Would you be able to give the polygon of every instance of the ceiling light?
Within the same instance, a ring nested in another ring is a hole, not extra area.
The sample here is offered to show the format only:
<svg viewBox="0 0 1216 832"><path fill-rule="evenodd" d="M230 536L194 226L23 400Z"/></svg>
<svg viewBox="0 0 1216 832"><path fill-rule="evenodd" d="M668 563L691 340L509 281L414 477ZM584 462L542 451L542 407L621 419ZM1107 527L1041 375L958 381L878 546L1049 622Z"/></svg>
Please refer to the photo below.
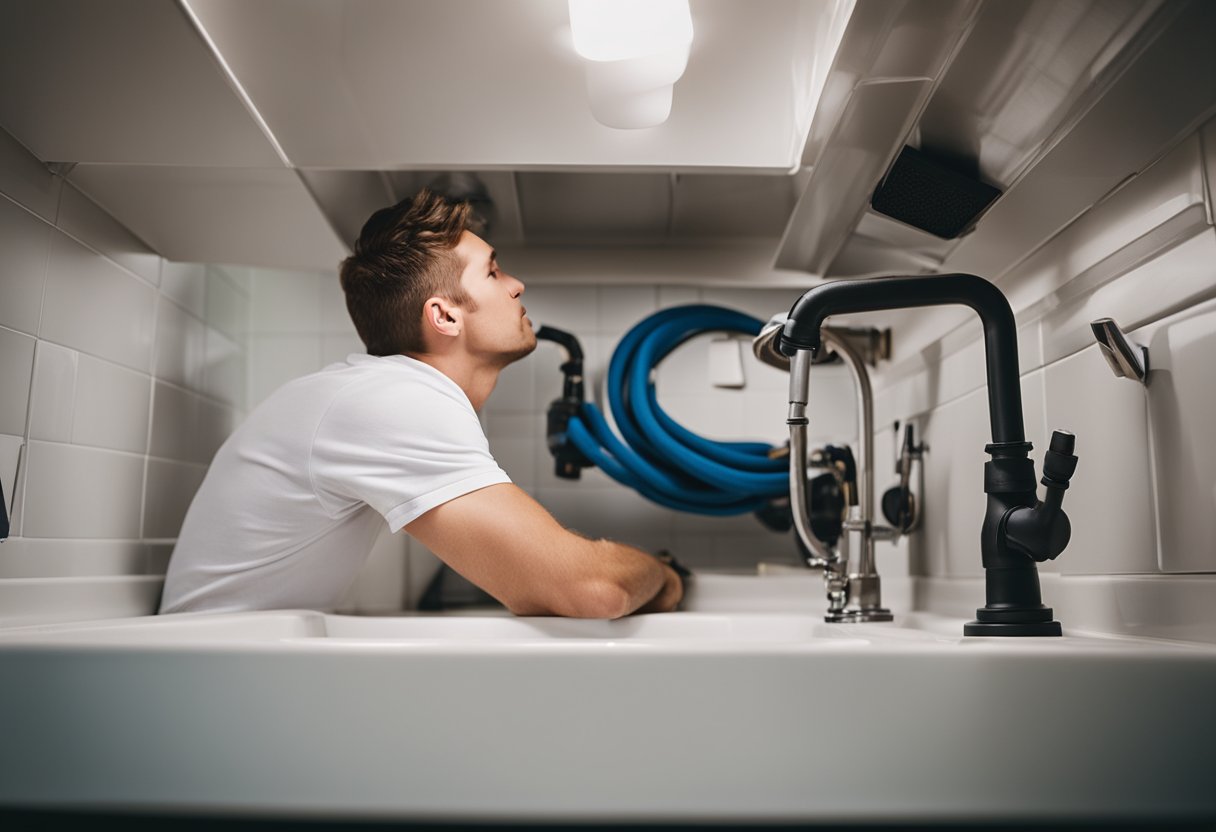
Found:
<svg viewBox="0 0 1216 832"><path fill-rule="evenodd" d="M657 126L667 119L671 110L674 83L682 76L687 65L693 34L688 0L569 0L569 13L575 51L584 59L588 95L592 113L597 121L609 127L631 129Z"/></svg>

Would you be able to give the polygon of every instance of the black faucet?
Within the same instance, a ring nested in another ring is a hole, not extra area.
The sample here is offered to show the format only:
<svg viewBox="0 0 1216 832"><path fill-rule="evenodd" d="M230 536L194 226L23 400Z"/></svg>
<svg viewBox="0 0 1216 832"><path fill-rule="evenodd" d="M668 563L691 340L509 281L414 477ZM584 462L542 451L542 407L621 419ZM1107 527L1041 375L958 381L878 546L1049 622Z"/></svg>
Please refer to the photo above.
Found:
<svg viewBox="0 0 1216 832"><path fill-rule="evenodd" d="M966 636L1059 636L1062 630L1051 609L1042 604L1036 563L1055 558L1066 548L1072 528L1060 505L1077 463L1072 433L1055 430L1044 461L1045 502L1037 500L1034 465L1028 455L1033 446L1025 440L1015 322L1011 308L1001 291L988 281L968 273L925 276L899 276L831 281L805 292L793 306L777 348L788 357L807 349L814 355L820 348L820 326L833 314L953 304L967 305L980 316L984 330L992 443L984 447L992 459L985 464L984 489L989 498L981 535L981 550L986 582L986 604L963 629Z"/></svg>

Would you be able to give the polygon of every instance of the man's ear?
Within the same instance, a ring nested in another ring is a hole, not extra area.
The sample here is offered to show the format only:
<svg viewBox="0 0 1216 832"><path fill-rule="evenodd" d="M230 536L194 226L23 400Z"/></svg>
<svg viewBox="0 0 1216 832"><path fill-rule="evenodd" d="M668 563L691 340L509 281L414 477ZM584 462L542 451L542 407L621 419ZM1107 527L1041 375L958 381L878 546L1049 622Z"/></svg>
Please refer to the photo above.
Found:
<svg viewBox="0 0 1216 832"><path fill-rule="evenodd" d="M462 330L463 320L463 311L445 298L437 296L433 296L424 303L423 314L425 328L439 335L451 337L458 336Z"/></svg>

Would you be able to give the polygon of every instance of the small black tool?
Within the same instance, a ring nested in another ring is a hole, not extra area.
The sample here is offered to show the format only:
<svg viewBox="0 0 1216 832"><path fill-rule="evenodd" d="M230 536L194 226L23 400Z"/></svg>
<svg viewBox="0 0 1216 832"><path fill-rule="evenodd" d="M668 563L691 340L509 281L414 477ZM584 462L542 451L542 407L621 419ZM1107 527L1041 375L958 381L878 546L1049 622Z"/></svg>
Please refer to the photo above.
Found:
<svg viewBox="0 0 1216 832"><path fill-rule="evenodd" d="M9 536L10 530L10 524L7 509L7 505L4 494L2 481L0 483L0 540L4 540Z"/></svg>

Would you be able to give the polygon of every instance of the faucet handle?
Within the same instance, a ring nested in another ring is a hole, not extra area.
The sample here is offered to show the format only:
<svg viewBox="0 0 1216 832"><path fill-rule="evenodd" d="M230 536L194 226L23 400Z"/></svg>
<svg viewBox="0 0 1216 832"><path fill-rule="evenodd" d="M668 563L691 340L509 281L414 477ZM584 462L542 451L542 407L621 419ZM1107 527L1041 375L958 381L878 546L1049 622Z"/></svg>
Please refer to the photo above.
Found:
<svg viewBox="0 0 1216 832"><path fill-rule="evenodd" d="M1049 448L1044 457L1042 484L1048 488L1050 494L1051 489L1066 490L1078 464L1078 458L1073 452L1075 448L1075 435L1069 431L1055 430L1052 436Z"/></svg>
<svg viewBox="0 0 1216 832"><path fill-rule="evenodd" d="M1020 507L1011 511L1005 523L1006 541L1038 562L1054 559L1067 548L1071 535L1071 523L1062 508L1063 497L1079 460L1073 453L1075 446L1075 436L1067 431L1058 430L1053 432L1049 448L1044 457L1042 484L1046 487L1045 499L1033 507Z"/></svg>

